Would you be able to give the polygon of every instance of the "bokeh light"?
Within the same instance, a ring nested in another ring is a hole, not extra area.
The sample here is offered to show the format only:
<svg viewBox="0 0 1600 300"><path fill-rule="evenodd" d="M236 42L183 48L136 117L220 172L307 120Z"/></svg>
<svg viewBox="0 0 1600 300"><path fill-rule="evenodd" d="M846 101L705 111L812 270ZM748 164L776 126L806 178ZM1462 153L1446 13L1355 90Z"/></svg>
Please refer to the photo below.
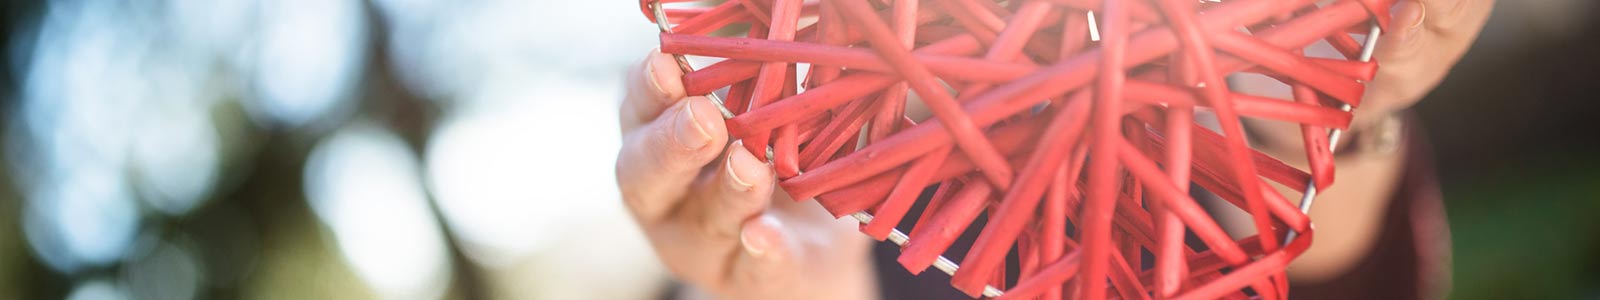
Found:
<svg viewBox="0 0 1600 300"><path fill-rule="evenodd" d="M24 230L35 255L56 271L71 272L87 267L104 266L120 259L136 235L140 219L130 191L117 171L101 167L80 167L61 178L37 189L28 196L27 213L24 217Z"/></svg>
<svg viewBox="0 0 1600 300"><path fill-rule="evenodd" d="M145 206L169 215L185 214L207 198L215 183L219 166L218 139L209 110L214 101L199 73L206 65L190 63L205 56L160 47L166 22L153 13L160 7L131 6L116 1L70 1L51 6L42 19L32 51L37 54L25 67L26 74L18 110L5 139L12 177L23 183L27 212L24 227L34 253L55 270L73 273L87 267L103 267L120 261L141 226Z"/></svg>
<svg viewBox="0 0 1600 300"><path fill-rule="evenodd" d="M610 167L621 142L616 136L592 134L596 132L617 132L616 122L595 122L615 115L616 107L607 103L589 103L586 99L612 99L620 95L593 82L567 80L551 77L524 83L504 81L481 88L474 101L456 110L445 119L429 144L427 163L430 183L439 198L440 207L450 224L475 249L474 256L492 265L508 263L534 250L565 230L564 224L585 222L584 218L604 209L620 209Z"/></svg>
<svg viewBox="0 0 1600 300"><path fill-rule="evenodd" d="M361 77L361 69L364 64L366 37L365 16L360 2L353 0L279 0L260 2L261 22L252 64L259 96L248 102L251 113L257 120L267 124L282 124L292 127L306 125L313 122L331 123L341 119L341 115L350 113L353 108L348 98L352 96L352 87Z"/></svg>
<svg viewBox="0 0 1600 300"><path fill-rule="evenodd" d="M185 300L195 299L201 290L207 283L204 265L192 250L192 245L178 240L164 240L148 235L141 239L142 249L130 256L130 262L121 269L120 278L127 288L129 293L136 299L152 299Z"/></svg>
<svg viewBox="0 0 1600 300"><path fill-rule="evenodd" d="M404 142L393 134L369 125L358 124L340 130L316 146L307 162L304 175L306 194L316 215L330 228L345 259L374 289L387 297L425 299L441 297L451 273L443 238L432 216L416 159Z"/></svg>
<svg viewBox="0 0 1600 300"><path fill-rule="evenodd" d="M389 49L408 86L433 99L444 101L481 99L471 95L487 81L512 80L525 83L540 78L565 77L603 83L621 81L616 72L636 61L655 44L654 26L643 22L616 22L639 18L635 4L624 1L547 1L491 0L464 2L428 0L376 0L375 4L384 13L393 33ZM518 97L518 101L550 101Z"/></svg>
<svg viewBox="0 0 1600 300"><path fill-rule="evenodd" d="M70 300L122 300L130 298L126 292L110 281L102 280L89 280L77 285L65 299Z"/></svg>

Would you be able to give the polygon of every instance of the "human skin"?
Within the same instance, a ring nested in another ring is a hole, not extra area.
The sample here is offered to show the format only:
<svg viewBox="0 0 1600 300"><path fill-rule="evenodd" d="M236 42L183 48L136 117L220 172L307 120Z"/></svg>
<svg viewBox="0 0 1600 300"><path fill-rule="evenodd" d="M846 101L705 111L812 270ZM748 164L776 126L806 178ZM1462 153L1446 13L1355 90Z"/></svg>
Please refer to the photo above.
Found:
<svg viewBox="0 0 1600 300"><path fill-rule="evenodd" d="M873 299L878 296L869 253L870 240L857 233L854 221L833 219L812 201L794 202L775 189L772 168L741 147L728 145L726 130L715 106L705 97L686 97L677 67L669 55L653 52L630 75L627 94L620 111L624 143L615 168L622 197L663 263L690 288L688 294L733 299ZM1491 9L1494 0L1401 0L1393 10L1392 32L1383 36L1375 56L1382 64L1376 79L1370 84L1352 127L1357 131L1417 102L1443 78L1476 38ZM1370 248L1403 158L1393 155L1365 155L1339 159L1336 186L1322 195L1311 217L1317 221L1317 242L1290 270L1296 280L1316 281L1343 273ZM1255 142L1270 153L1301 153L1297 127L1255 123L1250 128L1264 138ZM1304 157L1277 154L1280 159L1304 166Z"/></svg>
<svg viewBox="0 0 1600 300"><path fill-rule="evenodd" d="M616 164L617 181L624 201L666 267L688 286L687 298L711 297L733 299L872 299L877 297L868 239L857 233L855 222L834 219L813 201L797 202L776 191L774 170L736 142L730 146L722 118L714 105L706 97L685 97L681 74L672 57L654 51L633 72L620 114L624 143Z"/></svg>

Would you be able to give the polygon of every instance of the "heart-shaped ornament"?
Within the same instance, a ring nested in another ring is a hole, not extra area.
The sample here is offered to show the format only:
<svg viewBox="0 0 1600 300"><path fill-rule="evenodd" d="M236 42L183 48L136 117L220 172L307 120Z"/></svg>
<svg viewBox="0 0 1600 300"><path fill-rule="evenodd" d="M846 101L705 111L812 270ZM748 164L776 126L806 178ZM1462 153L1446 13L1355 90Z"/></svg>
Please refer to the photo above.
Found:
<svg viewBox="0 0 1600 300"><path fill-rule="evenodd" d="M1306 211L1318 190L1333 184L1332 150L1378 65L1369 58L1393 0L1223 0L729 0L711 7L667 7L666 3L689 0L641 0L641 9L662 28L661 51L678 55L688 93L718 98L731 135L755 153L765 153L779 174L781 187L795 199L814 199L836 217L852 216L862 222L862 233L903 246L899 261L912 274L933 267L953 275L951 285L972 296L1005 299L1286 298L1288 291L1284 268L1310 245L1312 229ZM1300 124L1310 168L1303 171L1249 148L1243 117ZM1258 235L1235 240L1189 194L1192 183L1248 213ZM1275 79L1293 91L1290 100L1231 91L1225 78L1235 74L1256 74ZM942 256L964 230L982 225L981 234L958 264ZM1333 57L1308 57L1306 47L1324 41L1340 54ZM698 70L690 67L683 55L726 58ZM923 104L933 117L918 122L907 116L911 102ZM1300 208L1274 189L1273 183L1299 191ZM926 201L923 213L909 220L907 214L918 201ZM895 227L904 221L912 224L908 233ZM1018 257L1016 266L1007 266L1008 254ZM1008 267L1018 277L1007 286ZM1201 242L1185 243L1189 234Z"/></svg>

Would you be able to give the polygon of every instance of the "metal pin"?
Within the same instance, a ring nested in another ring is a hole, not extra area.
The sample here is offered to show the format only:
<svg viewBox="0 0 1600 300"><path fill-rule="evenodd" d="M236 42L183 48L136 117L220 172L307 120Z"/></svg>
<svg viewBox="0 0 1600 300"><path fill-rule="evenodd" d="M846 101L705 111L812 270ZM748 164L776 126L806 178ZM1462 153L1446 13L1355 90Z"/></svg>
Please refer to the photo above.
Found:
<svg viewBox="0 0 1600 300"><path fill-rule="evenodd" d="M1097 42L1101 40L1095 13L1093 11L1086 12L1087 22L1089 29L1089 34L1091 41Z"/></svg>
<svg viewBox="0 0 1600 300"><path fill-rule="evenodd" d="M1369 32L1365 38L1365 43L1358 58L1362 62L1370 62L1382 31L1376 22L1370 22L1369 28ZM1305 192L1301 199L1299 206L1301 212L1308 215L1318 193L1314 179L1309 179L1305 188ZM1329 151L1334 153L1344 130L1335 128L1330 130L1329 135ZM1286 246L1298 237L1299 232L1290 230L1286 235L1282 245ZM1348 104L1341 104L1340 109L1345 112L1350 112L1353 108Z"/></svg>
<svg viewBox="0 0 1600 300"><path fill-rule="evenodd" d="M942 255L937 257L933 265L934 267L947 274L953 276L959 268L959 266ZM904 247L909 241L909 237L905 234L897 229L892 229L887 239L899 246ZM865 211L851 214L857 221L863 224L869 223L873 220L873 216ZM992 286L986 285L982 294L986 297L993 298L1001 296L1004 292Z"/></svg>

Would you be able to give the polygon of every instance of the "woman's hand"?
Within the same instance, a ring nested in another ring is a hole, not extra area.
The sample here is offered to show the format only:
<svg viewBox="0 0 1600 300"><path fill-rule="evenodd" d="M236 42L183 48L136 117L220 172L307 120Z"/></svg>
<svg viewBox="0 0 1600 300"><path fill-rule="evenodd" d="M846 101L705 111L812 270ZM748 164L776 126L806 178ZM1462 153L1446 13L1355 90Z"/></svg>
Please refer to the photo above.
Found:
<svg viewBox="0 0 1600 300"><path fill-rule="evenodd" d="M679 70L671 56L654 51L630 77L628 94L620 110L624 143L615 168L623 199L663 262L676 276L698 291L722 298L747 299L867 299L877 297L867 238L855 232L855 222L834 219L813 202L795 202L775 191L773 169L739 145L729 146L724 122L715 105L704 97L686 97Z"/></svg>
<svg viewBox="0 0 1600 300"><path fill-rule="evenodd" d="M1360 128L1415 104L1436 87L1473 44L1492 11L1495 0L1399 0L1392 9L1393 15L1389 30L1382 36L1374 57L1381 65L1375 79L1368 85L1361 107L1357 109L1355 127Z"/></svg>

